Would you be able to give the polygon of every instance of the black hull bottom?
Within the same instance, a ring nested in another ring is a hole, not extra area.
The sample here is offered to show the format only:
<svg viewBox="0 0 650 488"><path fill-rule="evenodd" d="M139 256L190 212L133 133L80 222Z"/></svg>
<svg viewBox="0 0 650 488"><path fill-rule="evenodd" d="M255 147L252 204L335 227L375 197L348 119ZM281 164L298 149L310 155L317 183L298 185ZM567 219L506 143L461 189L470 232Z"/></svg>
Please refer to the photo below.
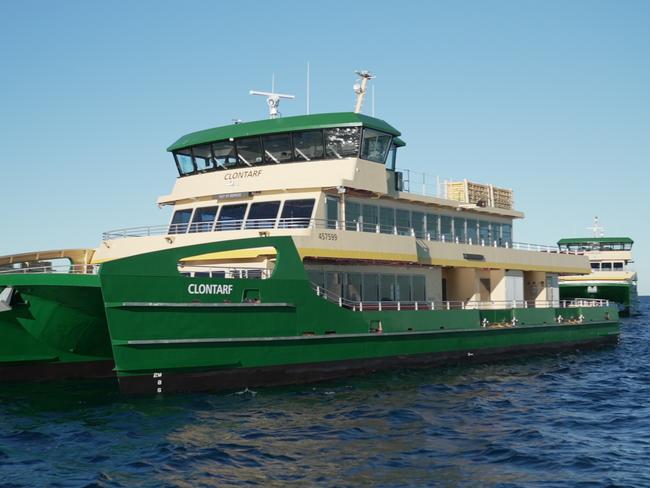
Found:
<svg viewBox="0 0 650 488"><path fill-rule="evenodd" d="M127 394L155 394L206 391L235 390L264 386L277 386L315 382L350 376L362 375L392 368L420 368L433 366L484 363L533 354L575 350L600 347L618 342L618 335L609 335L587 341L567 342L505 348L494 348L469 352L465 351L393 357L274 366L259 368L247 368L176 373L161 373L133 376L118 376L120 390Z"/></svg>
<svg viewBox="0 0 650 488"><path fill-rule="evenodd" d="M115 377L114 364L113 360L97 360L99 361L76 362L61 363L41 362L22 364L0 365L0 382L7 381L47 381L65 379L95 379Z"/></svg>

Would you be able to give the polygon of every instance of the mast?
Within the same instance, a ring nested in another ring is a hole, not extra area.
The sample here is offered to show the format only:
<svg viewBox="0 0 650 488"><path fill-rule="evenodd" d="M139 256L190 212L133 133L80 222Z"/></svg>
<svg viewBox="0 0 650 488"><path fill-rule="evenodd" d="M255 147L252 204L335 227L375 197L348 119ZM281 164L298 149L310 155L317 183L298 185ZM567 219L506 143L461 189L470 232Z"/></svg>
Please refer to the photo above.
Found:
<svg viewBox="0 0 650 488"><path fill-rule="evenodd" d="M367 84L369 80L375 78L370 72L366 70L356 71L354 72L361 78L353 86L354 91L356 96L355 113L360 113L367 89Z"/></svg>

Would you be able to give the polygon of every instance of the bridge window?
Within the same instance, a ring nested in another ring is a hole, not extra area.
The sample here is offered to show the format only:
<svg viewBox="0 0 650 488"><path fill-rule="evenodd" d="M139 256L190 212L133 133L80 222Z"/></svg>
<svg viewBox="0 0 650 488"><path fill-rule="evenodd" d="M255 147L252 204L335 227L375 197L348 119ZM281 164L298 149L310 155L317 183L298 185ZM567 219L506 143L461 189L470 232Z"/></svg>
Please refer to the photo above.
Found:
<svg viewBox="0 0 650 488"><path fill-rule="evenodd" d="M624 267L623 262L614 262L613 265L613 270L618 271L622 271Z"/></svg>
<svg viewBox="0 0 650 488"><path fill-rule="evenodd" d="M371 129L365 128L363 131L363 139L361 153L360 157L363 159L383 163L385 162L387 153L391 145L392 136L388 134Z"/></svg>
<svg viewBox="0 0 650 488"><path fill-rule="evenodd" d="M221 167L227 169L237 165L237 160L234 143L230 141L222 141L211 144L215 161L218 167Z"/></svg>
<svg viewBox="0 0 650 488"><path fill-rule="evenodd" d="M176 159L178 169L181 176L191 174L195 172L195 167L192 159L191 152L191 147L190 149L186 149L174 154Z"/></svg>
<svg viewBox="0 0 650 488"><path fill-rule="evenodd" d="M192 213L192 209L184 209L175 211L173 215L169 230L169 234L178 234L187 232L188 226Z"/></svg>
<svg viewBox="0 0 650 488"><path fill-rule="evenodd" d="M267 228L274 228L280 205L280 201L273 201L271 202L260 202L251 204L251 208L247 217L246 225L246 229Z"/></svg>
<svg viewBox="0 0 650 488"><path fill-rule="evenodd" d="M237 152L240 162L247 166L251 166L254 164L258 164L263 163L261 142L259 137L252 137L248 138L238 139L236 142Z"/></svg>
<svg viewBox="0 0 650 488"><path fill-rule="evenodd" d="M502 224L501 228L502 234L502 241L504 245L506 244L509 246L513 245L512 244L512 225L510 224Z"/></svg>
<svg viewBox="0 0 650 488"><path fill-rule="evenodd" d="M285 201L282 211L281 218L281 226L288 228L304 228L308 227L311 217L315 201L315 199L302 199L298 200L289 200Z"/></svg>
<svg viewBox="0 0 650 488"><path fill-rule="evenodd" d="M201 172L210 170L215 169L214 161L212 158L212 152L210 144L204 144L206 145L195 146L192 148L192 152L195 164L197 171Z"/></svg>
<svg viewBox="0 0 650 488"><path fill-rule="evenodd" d="M612 269L612 263L610 262L605 262L601 263L601 270L604 271L611 271Z"/></svg>
<svg viewBox="0 0 650 488"><path fill-rule="evenodd" d="M359 153L359 146L360 132L359 127L348 127L344 128L325 129L324 133L326 142L326 157L334 159L339 159L349 157L357 157Z"/></svg>
<svg viewBox="0 0 650 488"><path fill-rule="evenodd" d="M292 160L291 139L290 134L281 134L277 135L270 135L263 137L264 155L264 163L280 163Z"/></svg>
<svg viewBox="0 0 650 488"><path fill-rule="evenodd" d="M591 262L591 269L594 271L599 271L600 269L600 263L598 262Z"/></svg>
<svg viewBox="0 0 650 488"><path fill-rule="evenodd" d="M222 207L216 226L216 230L241 230L243 221L247 206L247 204L234 204L232 205L227 205Z"/></svg>
<svg viewBox="0 0 650 488"><path fill-rule="evenodd" d="M195 210L189 230L191 232L208 232L212 230L215 218L217 214L218 208L216 205L211 207L206 207L198 208Z"/></svg>
<svg viewBox="0 0 650 488"><path fill-rule="evenodd" d="M299 161L309 161L323 158L323 132L318 130L293 133L294 158Z"/></svg>

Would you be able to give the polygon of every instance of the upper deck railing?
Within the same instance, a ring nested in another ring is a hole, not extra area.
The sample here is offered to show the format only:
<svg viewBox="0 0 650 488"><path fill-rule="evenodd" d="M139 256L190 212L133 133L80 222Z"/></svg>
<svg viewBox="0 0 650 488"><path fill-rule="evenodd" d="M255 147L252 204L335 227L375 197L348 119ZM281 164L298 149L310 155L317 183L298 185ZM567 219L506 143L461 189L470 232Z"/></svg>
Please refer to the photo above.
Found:
<svg viewBox="0 0 650 488"><path fill-rule="evenodd" d="M386 226L378 224L334 220L299 218L281 218L277 219L234 220L211 223L191 223L136 227L113 230L103 233L102 237L103 241L125 238L167 235L190 234L196 233L269 229L274 230L297 229L314 230L340 230L404 236L410 236L424 240L460 244L466 244L487 247L499 247L519 250L578 255L584 253L574 251L560 250L557 246L505 241L501 239L495 239L449 238L443 234L434 235L421 229L410 227Z"/></svg>
<svg viewBox="0 0 650 488"><path fill-rule="evenodd" d="M547 300L521 300L499 301L405 301L378 301L356 300L347 299L312 282L311 285L317 296L321 297L342 307L357 311L404 311L409 310L413 311L424 310L500 310L518 308L568 308L591 307L602 307L609 306L609 300L601 299L587 299L557 300L553 301Z"/></svg>
<svg viewBox="0 0 650 488"><path fill-rule="evenodd" d="M0 274L32 274L36 273L41 274L97 274L99 269L99 265L85 264L75 264L73 265L68 264L64 265L45 265L25 267L0 268Z"/></svg>

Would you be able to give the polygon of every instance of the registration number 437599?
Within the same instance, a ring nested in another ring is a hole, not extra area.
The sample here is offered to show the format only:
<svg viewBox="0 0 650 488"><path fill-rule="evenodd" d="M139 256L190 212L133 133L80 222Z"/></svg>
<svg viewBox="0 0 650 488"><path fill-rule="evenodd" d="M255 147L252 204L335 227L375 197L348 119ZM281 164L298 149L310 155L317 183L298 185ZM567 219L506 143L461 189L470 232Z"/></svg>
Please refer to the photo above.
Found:
<svg viewBox="0 0 650 488"><path fill-rule="evenodd" d="M324 232L320 232L318 235L319 240L335 241L338 239L338 235L335 233Z"/></svg>

